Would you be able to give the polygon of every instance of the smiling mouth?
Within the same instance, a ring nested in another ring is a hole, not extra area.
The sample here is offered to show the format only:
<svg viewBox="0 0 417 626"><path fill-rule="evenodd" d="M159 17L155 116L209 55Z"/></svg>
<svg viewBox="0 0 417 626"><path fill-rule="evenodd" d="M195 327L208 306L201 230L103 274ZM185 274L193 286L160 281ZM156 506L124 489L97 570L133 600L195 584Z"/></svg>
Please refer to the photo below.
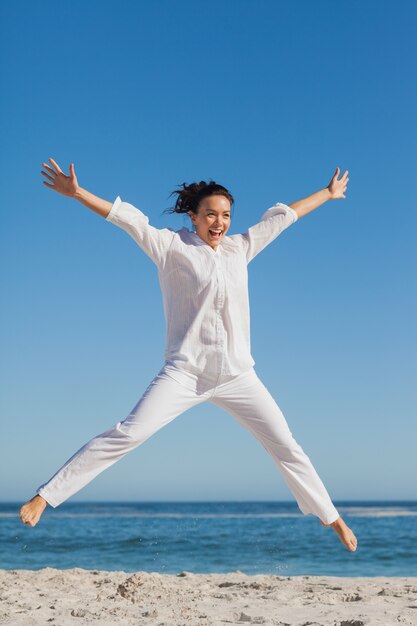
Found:
<svg viewBox="0 0 417 626"><path fill-rule="evenodd" d="M222 234L223 231L219 232L213 231L209 229L209 233L211 237L215 239L219 239Z"/></svg>

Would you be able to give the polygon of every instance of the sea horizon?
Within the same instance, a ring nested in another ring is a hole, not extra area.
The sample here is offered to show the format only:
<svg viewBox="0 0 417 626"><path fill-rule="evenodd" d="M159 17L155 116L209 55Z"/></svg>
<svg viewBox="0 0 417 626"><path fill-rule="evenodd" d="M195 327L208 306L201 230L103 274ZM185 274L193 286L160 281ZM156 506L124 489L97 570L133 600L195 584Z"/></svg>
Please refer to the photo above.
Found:
<svg viewBox="0 0 417 626"><path fill-rule="evenodd" d="M81 568L99 570L143 571L165 573L219 573L238 571L248 574L359 576L417 576L417 500L364 500L332 500L340 514L358 537L358 550L353 553L347 551L331 528L323 528L316 516L302 514L295 501L235 500L156 501L110 500L68 501L54 509L48 506L36 527L24 526L17 515L22 502L0 502L0 569Z"/></svg>

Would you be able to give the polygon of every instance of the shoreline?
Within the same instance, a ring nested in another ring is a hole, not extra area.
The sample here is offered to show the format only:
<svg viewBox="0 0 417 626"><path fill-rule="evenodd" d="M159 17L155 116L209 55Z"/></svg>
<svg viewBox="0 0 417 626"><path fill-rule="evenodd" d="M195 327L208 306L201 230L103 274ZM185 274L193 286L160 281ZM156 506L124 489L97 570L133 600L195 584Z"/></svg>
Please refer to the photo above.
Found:
<svg viewBox="0 0 417 626"><path fill-rule="evenodd" d="M95 570L76 568L60 569L47 567L36 570L20 569L0 571L0 622L5 626L26 626L49 623L59 626L76 623L117 624L124 626L147 624L154 626L219 626L225 624L263 624L267 626L353 626L401 624L407 626L417 625L417 577L392 576L354 577L306 575L294 576L280 576L265 574L248 575L237 570L229 573L211 574L184 572L173 574L140 571L134 572Z"/></svg>

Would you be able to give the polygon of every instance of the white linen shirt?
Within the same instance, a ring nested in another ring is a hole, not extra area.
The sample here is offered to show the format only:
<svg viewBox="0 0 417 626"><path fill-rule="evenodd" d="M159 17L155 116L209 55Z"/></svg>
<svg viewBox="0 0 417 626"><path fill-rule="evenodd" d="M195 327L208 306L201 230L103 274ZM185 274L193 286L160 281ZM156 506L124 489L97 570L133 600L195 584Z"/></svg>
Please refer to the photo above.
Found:
<svg viewBox="0 0 417 626"><path fill-rule="evenodd" d="M249 369L255 364L250 347L250 317L247 264L281 233L298 219L297 213L285 204L278 202L263 214L260 221L249 228L246 233L224 236L215 250L194 232L185 227L176 231L170 228L157 228L149 224L149 219L141 210L117 196L106 219L126 231L157 266L166 322L165 361L196 374L202 373L224 375L236 375Z"/></svg>

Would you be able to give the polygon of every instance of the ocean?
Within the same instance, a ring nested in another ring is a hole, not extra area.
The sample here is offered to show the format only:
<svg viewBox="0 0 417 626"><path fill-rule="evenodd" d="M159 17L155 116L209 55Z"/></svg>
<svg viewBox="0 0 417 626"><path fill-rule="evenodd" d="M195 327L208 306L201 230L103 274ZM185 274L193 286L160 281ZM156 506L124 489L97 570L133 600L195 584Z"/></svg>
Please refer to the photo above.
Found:
<svg viewBox="0 0 417 626"><path fill-rule="evenodd" d="M358 541L358 550L352 554L343 546L334 530L323 527L314 515L303 516L295 502L67 502L54 509L48 506L36 527L24 526L17 516L22 503L0 503L0 569L80 568L95 570L142 571L175 574L185 571L196 573L221 573L239 571L248 574L361 576L417 576L417 501L333 501L344 521L353 529Z"/></svg>

